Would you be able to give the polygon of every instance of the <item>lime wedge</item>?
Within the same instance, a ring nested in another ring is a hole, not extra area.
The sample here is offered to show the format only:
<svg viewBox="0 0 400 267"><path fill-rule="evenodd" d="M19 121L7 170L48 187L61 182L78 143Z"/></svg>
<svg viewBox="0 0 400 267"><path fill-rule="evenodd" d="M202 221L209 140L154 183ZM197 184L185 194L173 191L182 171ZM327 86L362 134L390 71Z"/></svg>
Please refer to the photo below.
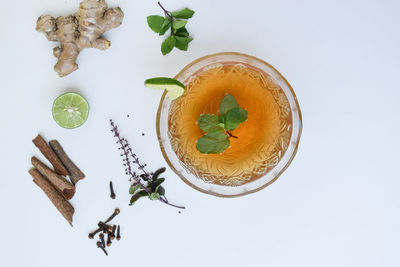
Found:
<svg viewBox="0 0 400 267"><path fill-rule="evenodd" d="M182 83L174 79L165 77L156 77L158 78L153 78L145 80L145 86L149 88L164 90L164 89L167 90L167 96L172 100L174 100L183 95L185 87Z"/></svg>
<svg viewBox="0 0 400 267"><path fill-rule="evenodd" d="M72 129L81 126L86 120L88 116L89 108L88 103L85 98L80 95L76 93L68 92L70 93L65 93L57 97L53 103L52 112L54 120L63 128Z"/></svg>

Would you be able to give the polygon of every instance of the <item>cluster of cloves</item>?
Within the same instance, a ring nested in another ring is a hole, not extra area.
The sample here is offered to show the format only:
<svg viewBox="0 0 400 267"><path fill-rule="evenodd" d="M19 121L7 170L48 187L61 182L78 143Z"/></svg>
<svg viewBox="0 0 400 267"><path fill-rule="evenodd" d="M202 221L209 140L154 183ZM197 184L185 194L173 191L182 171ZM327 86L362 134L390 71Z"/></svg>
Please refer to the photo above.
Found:
<svg viewBox="0 0 400 267"><path fill-rule="evenodd" d="M98 226L99 227L88 235L89 239L94 239L95 235L99 233L99 241L96 242L98 248L100 248L107 256L106 246L110 247L113 239L119 240L121 239L120 232L120 225L113 225L109 224L113 218L119 214L121 212L120 211L117 207L114 212L108 219L103 222L104 221L99 221ZM105 233L107 236L107 240L105 240Z"/></svg>

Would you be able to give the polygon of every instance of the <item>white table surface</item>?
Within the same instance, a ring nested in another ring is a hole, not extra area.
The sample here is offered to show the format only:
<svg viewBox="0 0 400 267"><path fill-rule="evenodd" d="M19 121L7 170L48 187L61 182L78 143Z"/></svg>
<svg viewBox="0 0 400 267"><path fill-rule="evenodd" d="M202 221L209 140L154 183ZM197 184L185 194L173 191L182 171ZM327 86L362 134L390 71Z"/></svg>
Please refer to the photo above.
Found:
<svg viewBox="0 0 400 267"><path fill-rule="evenodd" d="M146 15L162 14L155 1L109 1L110 6L120 5L125 14L123 24L105 35L113 42L108 52L88 49L79 55L79 70L61 80L52 69L56 59L52 56L53 45L35 30L36 19L40 14L66 15L76 10L79 0L26 0L22 1L3 1L0 11L1 141L0 230L0 266L191 266L297 266L350 266L400 266L399 124L400 26L400 1L345 0L337 1L302 0L282 1L240 0L162 1L169 10L188 6L197 12L187 25L194 38L187 53L176 50L164 58L159 51L162 38L155 35L146 25ZM155 117L161 93L143 88L143 80L156 76L173 76L188 63L201 56L222 51L236 51L256 56L269 62L287 78L297 94L302 111L304 127L298 153L290 167L274 184L255 194L233 199L224 199L200 193L187 186L171 170L167 170L165 186L170 201L188 207L181 214L175 209L157 202L142 200L133 207L128 206L128 184L108 122L111 117L119 124L123 135L129 138L141 160L153 169L166 165L159 148L155 130ZM43 158L31 141L40 132L47 140L58 139L71 157L88 176L77 185L77 193L71 202L75 206L74 227L70 227L28 174L31 155ZM80 92L88 99L91 108L89 119L81 128L69 131L59 127L52 119L51 106L55 97L69 90ZM96 227L97 220L108 217L116 206L121 208L121 214L115 221L122 226L122 240L112 246L107 258L86 235ZM109 199L108 182L114 180L117 200Z"/></svg>

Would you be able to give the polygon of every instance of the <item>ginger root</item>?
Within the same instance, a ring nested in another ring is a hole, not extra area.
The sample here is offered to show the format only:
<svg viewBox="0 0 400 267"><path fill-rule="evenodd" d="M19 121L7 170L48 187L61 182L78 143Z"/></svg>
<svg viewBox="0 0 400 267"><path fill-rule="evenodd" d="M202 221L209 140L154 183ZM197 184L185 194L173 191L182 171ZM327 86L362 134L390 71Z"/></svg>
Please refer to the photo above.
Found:
<svg viewBox="0 0 400 267"><path fill-rule="evenodd" d="M59 60L53 68L61 78L78 69L78 65L76 61L78 54L85 48L95 48L105 50L110 47L110 42L101 36L103 33L111 29L118 27L122 22L124 15L121 9L118 7L108 9L105 0L83 0L80 4L79 9L75 15L71 15L64 17L62 16L55 18L49 15L43 15L38 18L36 26L36 30L45 34L46 38L50 41L56 41L60 42L60 46L53 48L53 55Z"/></svg>

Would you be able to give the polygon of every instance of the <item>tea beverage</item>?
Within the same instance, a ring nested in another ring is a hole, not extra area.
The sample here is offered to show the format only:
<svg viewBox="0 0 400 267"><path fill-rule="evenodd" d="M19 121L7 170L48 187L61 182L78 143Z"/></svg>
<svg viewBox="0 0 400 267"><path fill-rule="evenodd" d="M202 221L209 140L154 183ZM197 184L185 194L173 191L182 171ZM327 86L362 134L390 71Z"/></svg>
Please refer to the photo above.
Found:
<svg viewBox="0 0 400 267"><path fill-rule="evenodd" d="M291 110L285 94L278 84L266 73L252 66L233 62L224 62L207 66L195 73L184 82L186 89L185 93L171 104L168 120L168 135L173 149L180 160L181 165L188 171L209 183L231 186L238 186L254 180L262 176L276 166L288 147L292 129L292 121ZM197 120L201 114L213 114L218 116L218 108L222 98L228 93L235 97L240 107L248 111L248 120L242 123L231 133L239 138L230 138L230 147L220 154L202 154L196 148L196 141L205 133L197 126Z"/></svg>

